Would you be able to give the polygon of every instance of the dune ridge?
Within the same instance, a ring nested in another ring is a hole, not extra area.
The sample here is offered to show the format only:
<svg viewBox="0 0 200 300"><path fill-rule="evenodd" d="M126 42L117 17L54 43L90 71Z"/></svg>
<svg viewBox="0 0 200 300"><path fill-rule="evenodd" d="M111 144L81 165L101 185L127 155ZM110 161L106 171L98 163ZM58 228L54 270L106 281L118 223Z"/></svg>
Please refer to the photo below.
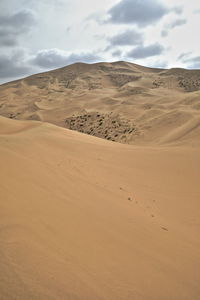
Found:
<svg viewBox="0 0 200 300"><path fill-rule="evenodd" d="M200 116L200 70L189 70L174 68L170 70L149 68L126 62L116 62L112 63L102 63L90 64L78 63L56 70L31 76L24 79L0 85L0 115L11 118L24 120L29 119L43 121L88 134L118 142L139 145L182 145L189 144L193 146L199 146L200 126L192 126ZM99 122L98 115L103 115L108 122ZM185 134L177 135L177 131L184 129ZM115 120L123 120L123 121L114 125ZM93 115L92 123L87 117ZM69 120L74 120L74 124L70 124ZM178 138L168 138L174 135Z"/></svg>

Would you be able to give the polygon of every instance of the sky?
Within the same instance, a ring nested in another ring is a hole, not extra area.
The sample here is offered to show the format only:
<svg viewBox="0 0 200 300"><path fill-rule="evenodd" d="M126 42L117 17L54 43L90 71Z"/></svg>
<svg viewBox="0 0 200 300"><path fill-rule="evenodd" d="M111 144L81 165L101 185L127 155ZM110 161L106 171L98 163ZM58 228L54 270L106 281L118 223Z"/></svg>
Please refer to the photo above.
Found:
<svg viewBox="0 0 200 300"><path fill-rule="evenodd" d="M0 84L33 74L59 68L77 62L93 63L100 62L126 61L150 67L167 68L177 67L193 69L200 69L200 41L199 37L200 19L200 2L195 0L89 0L0 0Z"/></svg>

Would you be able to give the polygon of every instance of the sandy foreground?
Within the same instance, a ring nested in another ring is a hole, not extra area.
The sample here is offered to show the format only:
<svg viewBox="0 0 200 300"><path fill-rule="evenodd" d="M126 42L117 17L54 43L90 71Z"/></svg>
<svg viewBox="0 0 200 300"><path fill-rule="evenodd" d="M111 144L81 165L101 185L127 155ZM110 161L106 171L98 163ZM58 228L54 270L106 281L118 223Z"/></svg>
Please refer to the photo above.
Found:
<svg viewBox="0 0 200 300"><path fill-rule="evenodd" d="M200 300L200 241L199 237L200 215L200 154L199 147L173 146L142 147L115 143L44 123L33 121L17 121L0 117L0 274L0 299L51 299L94 300L98 299L115 300L184 300Z"/></svg>

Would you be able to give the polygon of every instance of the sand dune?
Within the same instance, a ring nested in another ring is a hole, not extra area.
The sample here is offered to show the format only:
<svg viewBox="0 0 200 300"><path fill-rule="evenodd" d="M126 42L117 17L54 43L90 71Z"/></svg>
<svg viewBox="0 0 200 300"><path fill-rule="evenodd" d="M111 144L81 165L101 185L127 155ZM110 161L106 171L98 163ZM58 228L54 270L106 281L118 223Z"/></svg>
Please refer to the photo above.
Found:
<svg viewBox="0 0 200 300"><path fill-rule="evenodd" d="M200 242L199 238L200 212L200 157L199 153L200 139L200 71L179 69L153 69L125 62L85 64L80 63L46 73L38 74L0 86L0 283L0 299L7 300L17 299L128 300L200 300Z"/></svg>
<svg viewBox="0 0 200 300"><path fill-rule="evenodd" d="M199 202L200 196L200 163L199 148L189 146L169 147L160 146L144 147L115 143L45 123L30 121L18 121L0 117L0 255L0 299L74 299L147 300L183 300L200 299L200 245L199 234L200 206ZM197 115L194 123L185 125L181 115L179 127L174 135L168 135L167 142L188 135L187 128L192 127L197 130L199 120ZM197 138L191 135L191 141L199 138L196 130ZM191 116L185 116L188 124Z"/></svg>
<svg viewBox="0 0 200 300"><path fill-rule="evenodd" d="M171 70L149 68L125 62L116 62L114 63L107 63L87 64L79 63L49 72L34 75L24 79L9 83L0 86L0 115L11 118L25 120L29 119L49 122L63 127L110 140L128 144L143 145L169 144L176 145L188 144L199 147L199 127L196 120L200 117L200 70L169 69ZM104 116L105 120L111 120L108 122L99 122L98 115ZM91 113L93 117L92 123L88 118ZM183 129L185 134L176 134ZM69 123L71 119L75 120L74 124ZM115 120L120 121L114 125ZM173 136L177 138L168 138Z"/></svg>

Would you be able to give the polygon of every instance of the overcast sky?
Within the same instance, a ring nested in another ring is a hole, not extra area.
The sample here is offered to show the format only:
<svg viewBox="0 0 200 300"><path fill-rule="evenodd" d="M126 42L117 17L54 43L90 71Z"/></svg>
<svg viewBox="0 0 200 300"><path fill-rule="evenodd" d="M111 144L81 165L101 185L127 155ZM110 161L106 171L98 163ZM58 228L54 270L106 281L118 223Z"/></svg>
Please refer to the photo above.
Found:
<svg viewBox="0 0 200 300"><path fill-rule="evenodd" d="M89 0L0 0L0 82L2 83L32 74L57 68L76 62L84 62L91 63L101 61L113 61L124 60L151 67L172 68L170 67L200 68L200 41L199 37L200 19L200 2L195 0Z"/></svg>

